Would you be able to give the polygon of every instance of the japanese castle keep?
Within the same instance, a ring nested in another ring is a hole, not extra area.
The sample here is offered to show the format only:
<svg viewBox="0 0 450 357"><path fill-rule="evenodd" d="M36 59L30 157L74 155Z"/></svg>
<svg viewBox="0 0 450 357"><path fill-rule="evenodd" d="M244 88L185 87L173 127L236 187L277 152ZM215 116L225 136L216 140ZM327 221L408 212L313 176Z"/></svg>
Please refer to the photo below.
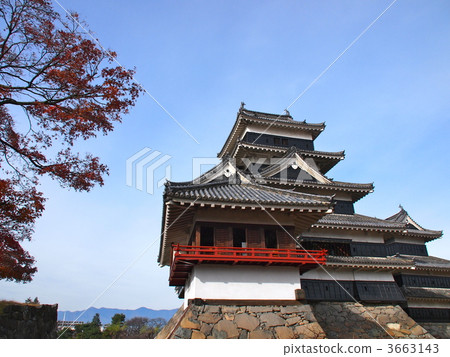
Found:
<svg viewBox="0 0 450 357"><path fill-rule="evenodd" d="M327 172L344 158L344 152L323 152L315 149L314 141L325 128L324 123L314 124L295 121L287 110L282 116L247 110L242 103L232 130L218 155L222 162L202 175L190 182L167 182L165 187L159 265L170 267L169 284L184 301L183 305L161 332L159 338L450 338L450 261L428 255L426 243L442 236L442 231L426 229L414 220L403 207L393 216L383 219L356 214L353 204L373 191L373 184L336 181L327 177Z"/></svg>

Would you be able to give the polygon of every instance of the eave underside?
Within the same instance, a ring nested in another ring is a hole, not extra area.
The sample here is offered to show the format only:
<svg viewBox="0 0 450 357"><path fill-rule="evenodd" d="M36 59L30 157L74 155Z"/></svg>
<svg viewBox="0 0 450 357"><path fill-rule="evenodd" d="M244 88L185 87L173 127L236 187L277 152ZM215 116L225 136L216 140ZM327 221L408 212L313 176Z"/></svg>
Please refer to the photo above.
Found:
<svg viewBox="0 0 450 357"><path fill-rule="evenodd" d="M187 244L189 240L196 215L199 209L209 209L224 213L233 213L230 215L236 217L233 222L245 223L246 213L250 213L257 212L260 218L260 224L265 225L269 224L274 225L281 225L279 219L279 215L290 215L295 234L291 238L295 238L326 214L329 208L325 207L318 208L293 206L266 206L252 204L224 203L198 201L186 202L178 202L171 200L165 204L165 222L161 238L161 248L159 260L160 265L170 265L171 251L172 244Z"/></svg>

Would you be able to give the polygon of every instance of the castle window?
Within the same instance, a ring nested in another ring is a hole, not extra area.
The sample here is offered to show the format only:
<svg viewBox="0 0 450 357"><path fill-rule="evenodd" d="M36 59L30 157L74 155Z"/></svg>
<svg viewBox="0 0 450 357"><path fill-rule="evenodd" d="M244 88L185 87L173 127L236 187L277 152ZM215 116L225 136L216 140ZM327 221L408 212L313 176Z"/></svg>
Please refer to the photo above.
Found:
<svg viewBox="0 0 450 357"><path fill-rule="evenodd" d="M279 146L281 142L281 141L279 137L275 137L273 138L274 142L274 146L275 145Z"/></svg>
<svg viewBox="0 0 450 357"><path fill-rule="evenodd" d="M246 247L246 238L245 229L241 228L234 228L233 231L233 247Z"/></svg>
<svg viewBox="0 0 450 357"><path fill-rule="evenodd" d="M266 229L264 230L265 242L265 247L267 248L276 249L277 247L277 243L276 230L274 229Z"/></svg>
<svg viewBox="0 0 450 357"><path fill-rule="evenodd" d="M214 228L212 227L201 227L200 236L200 245L203 246L214 246Z"/></svg>
<svg viewBox="0 0 450 357"><path fill-rule="evenodd" d="M288 146L288 139L286 138L282 138L282 145L284 146Z"/></svg>

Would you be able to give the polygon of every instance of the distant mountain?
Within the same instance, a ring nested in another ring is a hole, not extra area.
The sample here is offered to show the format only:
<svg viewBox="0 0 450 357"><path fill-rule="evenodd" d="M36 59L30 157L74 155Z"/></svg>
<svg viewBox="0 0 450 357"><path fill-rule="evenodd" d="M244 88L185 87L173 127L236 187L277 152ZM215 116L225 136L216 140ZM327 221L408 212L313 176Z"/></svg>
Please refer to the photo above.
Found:
<svg viewBox="0 0 450 357"><path fill-rule="evenodd" d="M58 320L73 321L78 318L78 321L90 322L96 313L99 313L102 324L106 324L111 322L111 318L117 313L122 313L126 315L126 319L130 319L134 317L146 317L151 319L156 318L163 318L168 321L174 314L178 309L166 310L154 310L143 307L133 310L122 309L106 308L92 308L87 309L81 317L79 317L82 311L58 311Z"/></svg>

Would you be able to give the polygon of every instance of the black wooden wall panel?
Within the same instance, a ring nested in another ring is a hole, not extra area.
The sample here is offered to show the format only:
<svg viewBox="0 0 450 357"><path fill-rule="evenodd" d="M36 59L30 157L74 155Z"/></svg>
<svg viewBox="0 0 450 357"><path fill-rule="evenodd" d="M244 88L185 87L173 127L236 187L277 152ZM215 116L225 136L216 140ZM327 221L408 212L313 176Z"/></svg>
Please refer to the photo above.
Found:
<svg viewBox="0 0 450 357"><path fill-rule="evenodd" d="M417 244L401 243L396 242L387 244L386 245L387 256L394 255L397 253L409 255L426 256L428 256L427 248L426 248L425 244Z"/></svg>
<svg viewBox="0 0 450 357"><path fill-rule="evenodd" d="M314 144L312 140L303 139L287 137L275 135L267 134L263 134L251 132L247 132L241 141L245 142L266 145L284 147L291 147L293 146L303 150L314 151Z"/></svg>
<svg viewBox="0 0 450 357"><path fill-rule="evenodd" d="M306 299L313 301L353 301L352 296L354 299L354 285L353 281L339 281L325 280L301 279L301 286L305 291ZM339 285L340 284L349 294L346 293Z"/></svg>
<svg viewBox="0 0 450 357"><path fill-rule="evenodd" d="M334 213L341 214L353 215L355 213L354 208L353 202L349 201L336 200L336 204L334 208Z"/></svg>
<svg viewBox="0 0 450 357"><path fill-rule="evenodd" d="M411 318L418 322L445 322L450 323L450 309L436 308L407 308L406 311Z"/></svg>
<svg viewBox="0 0 450 357"><path fill-rule="evenodd" d="M393 301L397 302L406 301L398 285L394 282L389 282L355 281L358 298L362 301L372 302L385 301Z"/></svg>
<svg viewBox="0 0 450 357"><path fill-rule="evenodd" d="M450 277L438 276L433 276L411 275L401 274L394 277L396 281L399 286L413 287L425 287L446 288L450 288Z"/></svg>
<svg viewBox="0 0 450 357"><path fill-rule="evenodd" d="M381 243L367 243L357 242L353 242L350 244L351 254L353 256L361 256L382 257L386 257L387 255L386 248L385 244Z"/></svg>

